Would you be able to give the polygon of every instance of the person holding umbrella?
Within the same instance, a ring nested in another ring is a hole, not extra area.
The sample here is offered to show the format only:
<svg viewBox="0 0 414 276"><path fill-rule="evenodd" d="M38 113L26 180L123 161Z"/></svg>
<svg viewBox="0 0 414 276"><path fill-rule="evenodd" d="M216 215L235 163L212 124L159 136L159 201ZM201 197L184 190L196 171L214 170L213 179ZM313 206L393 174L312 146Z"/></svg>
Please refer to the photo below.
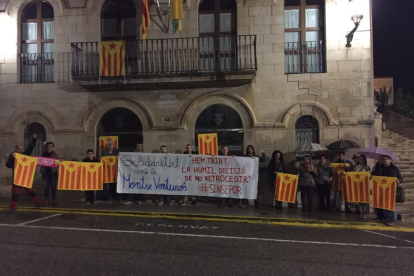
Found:
<svg viewBox="0 0 414 276"><path fill-rule="evenodd" d="M306 211L312 212L313 193L313 189L315 186L315 181L314 179L318 174L315 168L312 163L311 155L305 155L301 164L299 168L298 177L299 175L299 186L301 193L302 211Z"/></svg>

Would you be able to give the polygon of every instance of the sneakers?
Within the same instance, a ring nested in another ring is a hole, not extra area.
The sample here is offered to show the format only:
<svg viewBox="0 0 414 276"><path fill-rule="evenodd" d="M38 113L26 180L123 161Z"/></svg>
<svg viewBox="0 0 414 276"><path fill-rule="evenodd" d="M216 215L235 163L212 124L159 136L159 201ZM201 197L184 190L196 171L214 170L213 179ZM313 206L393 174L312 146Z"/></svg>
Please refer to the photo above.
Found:
<svg viewBox="0 0 414 276"><path fill-rule="evenodd" d="M184 206L188 205L188 201L182 201L184 200L180 201L179 205L180 203L180 206Z"/></svg>
<svg viewBox="0 0 414 276"><path fill-rule="evenodd" d="M161 201L157 203L157 204L161 206L162 204L163 206L163 202Z"/></svg>
<svg viewBox="0 0 414 276"><path fill-rule="evenodd" d="M122 202L121 200L121 204L129 205L130 204L134 204L132 202L127 200L123 200Z"/></svg>
<svg viewBox="0 0 414 276"><path fill-rule="evenodd" d="M141 205L143 204L142 201L137 200L133 202L136 204Z"/></svg>
<svg viewBox="0 0 414 276"><path fill-rule="evenodd" d="M397 226L396 225L396 223L390 222L385 224L388 226L393 227Z"/></svg>

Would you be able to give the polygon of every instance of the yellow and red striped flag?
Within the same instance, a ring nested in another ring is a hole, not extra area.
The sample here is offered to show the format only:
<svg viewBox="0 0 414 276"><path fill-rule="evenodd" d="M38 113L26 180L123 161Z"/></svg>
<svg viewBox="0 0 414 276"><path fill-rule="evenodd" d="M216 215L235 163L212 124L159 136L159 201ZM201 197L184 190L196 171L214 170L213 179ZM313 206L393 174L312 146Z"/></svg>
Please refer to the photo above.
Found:
<svg viewBox="0 0 414 276"><path fill-rule="evenodd" d="M114 145L115 148L118 148L119 141L118 136L100 136L99 143L100 155L104 149L105 150L107 142L110 141L112 141Z"/></svg>
<svg viewBox="0 0 414 276"><path fill-rule="evenodd" d="M218 155L218 142L217 133L211 133L207 134L198 134L198 142L199 154L202 155Z"/></svg>
<svg viewBox="0 0 414 276"><path fill-rule="evenodd" d="M103 167L103 183L115 183L117 182L118 164L118 157L114 156L104 156L106 157L102 157Z"/></svg>
<svg viewBox="0 0 414 276"><path fill-rule="evenodd" d="M16 153L15 155L14 178L13 184L19 186L21 186L27 188L32 188L35 173L37 164L37 158L24 155Z"/></svg>
<svg viewBox="0 0 414 276"><path fill-rule="evenodd" d="M275 198L277 201L281 201L285 202L294 203L296 202L296 198L298 183L298 176L296 175L281 173L277 173L277 176L275 184L276 185L275 194Z"/></svg>
<svg viewBox="0 0 414 276"><path fill-rule="evenodd" d="M106 41L104 42L100 42L100 76L125 76L125 50L124 41Z"/></svg>
<svg viewBox="0 0 414 276"><path fill-rule="evenodd" d="M386 210L395 211L396 191L398 179L394 177L373 176L372 187L372 195L373 207Z"/></svg>
<svg viewBox="0 0 414 276"><path fill-rule="evenodd" d="M150 28L150 1L148 0L142 0L142 38L145 40L147 36L149 28Z"/></svg>
<svg viewBox="0 0 414 276"><path fill-rule="evenodd" d="M81 168L82 162L64 161L62 161L59 166L58 186L58 190L81 190Z"/></svg>
<svg viewBox="0 0 414 276"><path fill-rule="evenodd" d="M333 173L332 190L342 190L341 177L341 175L345 174L345 172L349 170L350 166L349 164L345 163L330 163Z"/></svg>
<svg viewBox="0 0 414 276"><path fill-rule="evenodd" d="M368 172L347 172L343 177L346 179L343 183L343 188L344 200L345 202L360 203L370 203L369 187L369 183L370 173Z"/></svg>
<svg viewBox="0 0 414 276"><path fill-rule="evenodd" d="M82 172L82 174L81 179L82 177L81 186L81 190L84 191L103 190L103 164L100 162L95 162L91 163L87 162L82 162L81 168Z"/></svg>

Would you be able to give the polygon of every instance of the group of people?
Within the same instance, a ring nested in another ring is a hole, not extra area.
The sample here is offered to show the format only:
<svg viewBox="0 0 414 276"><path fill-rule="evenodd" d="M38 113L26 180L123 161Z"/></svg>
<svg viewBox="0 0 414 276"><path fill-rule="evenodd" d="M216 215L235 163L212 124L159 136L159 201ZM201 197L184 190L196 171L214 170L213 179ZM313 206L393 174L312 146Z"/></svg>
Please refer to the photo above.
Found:
<svg viewBox="0 0 414 276"><path fill-rule="evenodd" d="M302 211L313 212L313 196L316 189L318 191L319 199L319 208L321 212L336 212L342 203L342 191L335 191L331 203L331 189L333 178L333 172L327 157L321 154L319 163L314 166L311 155L305 155L297 171L299 178L299 188L301 195ZM41 171L44 188L44 203L38 198L34 190L12 184L12 202L10 206L11 213L15 212L19 195L22 189L26 189L31 196L37 207L45 206L45 204L58 205L56 198L57 190L58 168L41 167ZM358 172L371 172L372 175L392 177L398 177L398 184L403 181L400 171L391 161L390 156L381 156L372 170L367 164L367 158L363 155L353 157L355 164L345 158L345 152L340 152L338 160L334 163L349 163L348 170ZM109 204L118 199L123 204L142 204L145 199L143 194L117 194L115 183L109 183L104 186ZM275 194L275 181L278 173L287 173L282 151L275 150L268 165L268 172L270 176L270 190ZM33 134L33 139L25 151L22 145L16 145L14 150L9 156L6 166L14 171L15 157L16 153L31 155L37 141L37 136ZM352 204L345 202L345 211L349 213L358 213L361 219L366 219L370 211L370 204ZM377 219L385 222L389 225L395 225L398 212L376 209ZM259 162L266 162L266 154L262 149L258 154L252 145L248 145L244 157L259 158ZM118 156L119 150L115 148L112 141L108 141L105 148L101 153L101 156ZM54 150L54 142L47 142L42 157L58 158L58 154ZM197 205L198 198L194 196L184 196L179 201L179 205ZM99 162L92 149L88 149L82 162ZM171 205L171 195L160 195L157 201L157 205ZM85 204L95 204L95 191L85 191ZM219 202L219 207L233 207L233 198L222 198ZM235 156L230 154L227 146L221 146L220 156ZM187 144L184 154L196 154L191 144ZM136 146L135 152L144 153L143 144L139 142ZM241 199L239 207L244 208L249 206L248 199ZM275 209L282 210L282 202L275 200ZM168 153L167 147L163 144L160 148L160 153ZM257 198L254 202L255 208L262 208Z"/></svg>

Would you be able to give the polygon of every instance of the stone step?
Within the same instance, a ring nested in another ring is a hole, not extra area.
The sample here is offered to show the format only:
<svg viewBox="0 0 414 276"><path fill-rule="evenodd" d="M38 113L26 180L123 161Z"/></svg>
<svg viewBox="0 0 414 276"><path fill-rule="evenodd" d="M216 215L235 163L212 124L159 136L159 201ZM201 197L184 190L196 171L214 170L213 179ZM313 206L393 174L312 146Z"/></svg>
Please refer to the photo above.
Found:
<svg viewBox="0 0 414 276"><path fill-rule="evenodd" d="M408 193L407 192L405 198L407 203L414 203L414 194ZM414 208L413 211L414 213Z"/></svg>
<svg viewBox="0 0 414 276"><path fill-rule="evenodd" d="M414 189L414 182L412 183L404 183L404 181L401 185L405 190L412 189Z"/></svg>

